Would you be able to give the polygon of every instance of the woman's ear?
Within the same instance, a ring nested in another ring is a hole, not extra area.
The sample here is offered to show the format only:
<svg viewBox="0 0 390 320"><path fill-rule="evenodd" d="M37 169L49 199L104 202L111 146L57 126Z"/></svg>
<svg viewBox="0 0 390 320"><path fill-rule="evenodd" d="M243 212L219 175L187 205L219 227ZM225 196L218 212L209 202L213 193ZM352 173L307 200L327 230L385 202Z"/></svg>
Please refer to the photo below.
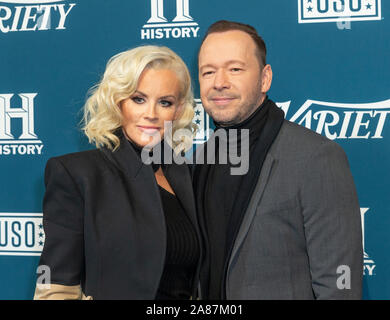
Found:
<svg viewBox="0 0 390 320"><path fill-rule="evenodd" d="M122 104L124 100L119 101L117 104L118 108L122 113Z"/></svg>

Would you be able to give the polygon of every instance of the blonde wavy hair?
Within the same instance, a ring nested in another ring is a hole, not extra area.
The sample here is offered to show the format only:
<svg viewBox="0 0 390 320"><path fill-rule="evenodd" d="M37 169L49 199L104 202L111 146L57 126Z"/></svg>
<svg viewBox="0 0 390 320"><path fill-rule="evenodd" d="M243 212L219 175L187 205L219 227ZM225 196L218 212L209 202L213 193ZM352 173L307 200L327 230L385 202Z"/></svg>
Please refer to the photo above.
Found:
<svg viewBox="0 0 390 320"><path fill-rule="evenodd" d="M169 48L161 46L142 46L122 52L112 57L108 62L103 76L100 82L90 89L89 93L90 95L85 104L83 109L84 113L82 121L82 129L88 138L89 142L95 144L97 148L106 147L114 151L120 146L120 140L114 132L123 126L123 117L119 106L122 101L128 98L136 91L139 79L143 71L148 68L153 69L168 69L174 71L178 77L181 86L179 100L182 101L182 107L180 115L172 124L172 131L173 141L167 141L176 153L189 150L192 145L192 140L197 127L192 121L194 114L194 108L195 104L191 84L191 78L187 67L181 58ZM186 132L188 134L174 134Z"/></svg>

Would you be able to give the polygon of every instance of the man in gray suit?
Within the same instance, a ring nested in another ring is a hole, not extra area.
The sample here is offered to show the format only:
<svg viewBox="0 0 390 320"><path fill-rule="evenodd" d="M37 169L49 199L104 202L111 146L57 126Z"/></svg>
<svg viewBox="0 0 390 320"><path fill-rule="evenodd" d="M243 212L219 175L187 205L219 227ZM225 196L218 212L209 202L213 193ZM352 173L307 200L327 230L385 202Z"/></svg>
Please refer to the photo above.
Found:
<svg viewBox="0 0 390 320"><path fill-rule="evenodd" d="M230 146L233 142L242 154L249 153L249 166L243 175L232 175L233 163L197 164L194 170L193 178L198 210L204 232L206 251L201 278L200 295L202 299L361 299L363 258L360 210L353 180L345 153L339 145L305 128L284 119L284 113L266 96L272 81L272 68L266 61L266 48L264 42L252 26L234 22L218 21L209 28L200 48L198 57L201 98L205 110L213 118L217 131L226 132L225 139L216 140L215 159L224 142L229 143L228 156L231 151ZM228 133L232 129L249 129L246 143L239 138L235 140ZM202 149L210 152L206 147L217 135L213 135Z"/></svg>

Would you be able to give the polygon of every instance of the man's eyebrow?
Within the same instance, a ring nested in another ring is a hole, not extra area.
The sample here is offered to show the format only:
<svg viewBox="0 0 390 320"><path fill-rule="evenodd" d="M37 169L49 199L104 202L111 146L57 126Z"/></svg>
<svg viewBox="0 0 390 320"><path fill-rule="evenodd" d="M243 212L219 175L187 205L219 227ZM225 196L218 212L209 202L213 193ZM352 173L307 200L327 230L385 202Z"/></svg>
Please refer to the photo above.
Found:
<svg viewBox="0 0 390 320"><path fill-rule="evenodd" d="M237 63L242 65L246 65L247 64L243 61L239 60L230 60L226 62L225 65L233 64Z"/></svg>
<svg viewBox="0 0 390 320"><path fill-rule="evenodd" d="M238 63L238 64L242 65L246 65L246 63L242 61L238 60L230 60L226 62L225 61L224 66L226 66L232 64ZM200 70L201 69L208 67L213 68L216 66L213 64L207 64L200 66Z"/></svg>

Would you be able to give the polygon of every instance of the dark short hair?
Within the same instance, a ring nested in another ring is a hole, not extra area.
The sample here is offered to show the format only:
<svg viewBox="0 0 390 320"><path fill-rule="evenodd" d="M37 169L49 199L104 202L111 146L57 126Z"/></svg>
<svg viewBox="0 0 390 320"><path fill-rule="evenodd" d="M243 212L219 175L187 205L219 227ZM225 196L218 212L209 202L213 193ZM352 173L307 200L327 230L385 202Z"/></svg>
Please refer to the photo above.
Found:
<svg viewBox="0 0 390 320"><path fill-rule="evenodd" d="M200 47L199 52L205 40L210 34L215 33L219 33L228 31L239 30L244 32L248 34L253 40L256 46L256 54L259 61L260 67L264 67L266 64L266 54L267 52L265 43L261 36L257 32L255 28L250 25L237 22L230 21L224 20L219 20L211 25L207 30Z"/></svg>

